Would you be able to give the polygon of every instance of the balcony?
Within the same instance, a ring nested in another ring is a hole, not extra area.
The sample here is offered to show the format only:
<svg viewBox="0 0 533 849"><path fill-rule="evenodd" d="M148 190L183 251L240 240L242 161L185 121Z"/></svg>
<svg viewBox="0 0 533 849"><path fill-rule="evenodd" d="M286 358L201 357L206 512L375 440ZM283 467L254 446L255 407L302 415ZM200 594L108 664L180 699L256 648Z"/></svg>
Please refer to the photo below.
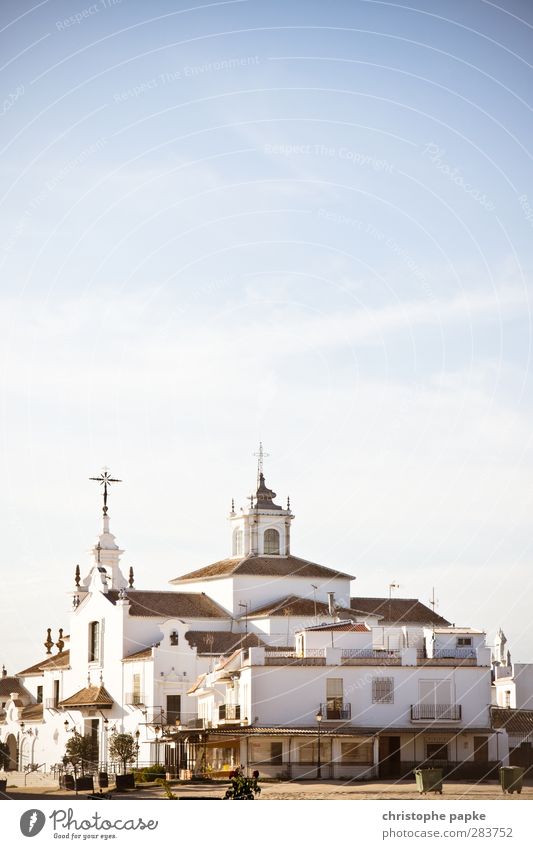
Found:
<svg viewBox="0 0 533 849"><path fill-rule="evenodd" d="M145 703L143 695L137 692L131 693L126 693L124 703L129 706L140 706L144 707Z"/></svg>
<svg viewBox="0 0 533 849"><path fill-rule="evenodd" d="M411 705L411 721L461 721L461 705L439 704L420 704Z"/></svg>
<svg viewBox="0 0 533 849"><path fill-rule="evenodd" d="M351 720L351 703L346 704L336 700L332 701L325 704L320 704L320 710L324 721L347 721Z"/></svg>
<svg viewBox="0 0 533 849"><path fill-rule="evenodd" d="M240 709L240 705L230 704L223 704L219 705L218 712L218 718L219 722L227 722L240 721L241 712Z"/></svg>
<svg viewBox="0 0 533 849"><path fill-rule="evenodd" d="M476 650L471 647L451 647L449 648L435 648L434 653L435 658L476 659Z"/></svg>
<svg viewBox="0 0 533 849"><path fill-rule="evenodd" d="M44 707L47 709L54 710L58 710L59 708L59 701L58 697L53 697L49 698L45 698L44 701Z"/></svg>

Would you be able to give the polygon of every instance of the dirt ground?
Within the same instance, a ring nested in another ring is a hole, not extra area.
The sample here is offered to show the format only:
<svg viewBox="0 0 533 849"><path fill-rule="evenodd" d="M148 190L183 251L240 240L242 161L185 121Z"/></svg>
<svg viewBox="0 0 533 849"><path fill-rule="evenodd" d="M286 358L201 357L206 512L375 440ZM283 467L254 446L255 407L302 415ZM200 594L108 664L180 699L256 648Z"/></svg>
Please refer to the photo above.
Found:
<svg viewBox="0 0 533 849"><path fill-rule="evenodd" d="M521 794L503 794L498 781L470 782L444 782L442 795L431 793L420 796L413 781L407 780L394 783L384 781L360 782L349 784L333 781L314 781L278 783L262 783L261 801L275 800L418 800L422 799L443 800L505 800L518 801L524 799L533 800L533 782L529 780L525 783ZM227 784L172 785L173 792L179 799L222 799ZM14 799L76 799L75 793L52 788L7 788L7 797ZM144 785L133 791L118 793L111 791L111 797L118 799L164 799L165 795L161 787L153 785ZM78 798L88 797L88 793L79 793Z"/></svg>

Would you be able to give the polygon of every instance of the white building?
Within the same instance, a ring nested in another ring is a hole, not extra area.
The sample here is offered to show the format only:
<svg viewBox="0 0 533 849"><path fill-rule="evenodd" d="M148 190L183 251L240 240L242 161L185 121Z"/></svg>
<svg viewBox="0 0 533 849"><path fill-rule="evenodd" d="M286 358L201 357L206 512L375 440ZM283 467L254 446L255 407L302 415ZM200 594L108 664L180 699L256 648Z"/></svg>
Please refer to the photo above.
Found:
<svg viewBox="0 0 533 849"><path fill-rule="evenodd" d="M169 772L199 770L216 772L242 762L268 772L307 776L318 757L318 732L320 727L323 773L334 776L374 774L397 773L411 764L437 758L451 764L487 764L497 759L490 724L490 656L481 631L454 627L415 599L350 598L350 575L291 554L292 510L277 505L260 469L256 494L246 509L230 510L231 554L220 561L172 580L168 592L138 588L110 529L107 501L107 485L113 481L106 472L99 479L104 486L103 529L92 548L85 578L77 567L72 585L68 627L47 630L46 657L17 675L17 688L5 698L0 723L0 739L8 744L12 765L59 764L72 729L94 737L100 764L107 763L109 731L131 732L139 741L139 764L165 760Z"/></svg>

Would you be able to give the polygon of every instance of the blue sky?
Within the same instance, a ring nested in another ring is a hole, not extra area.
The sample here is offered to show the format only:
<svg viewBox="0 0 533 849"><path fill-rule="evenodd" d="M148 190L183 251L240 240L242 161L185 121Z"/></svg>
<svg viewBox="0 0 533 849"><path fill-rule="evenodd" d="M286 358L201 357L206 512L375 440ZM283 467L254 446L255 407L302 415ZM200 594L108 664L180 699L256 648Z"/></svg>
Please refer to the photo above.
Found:
<svg viewBox="0 0 533 849"><path fill-rule="evenodd" d="M99 495L87 479L106 464L125 481L112 492L111 523L141 586L166 586L167 579L226 555L230 540L225 517L232 497L242 504L254 482L254 451L261 438L269 452L266 481L282 496L289 494L296 515L292 547L297 553L356 574L356 595L383 595L394 580L401 595L428 600L434 585L440 612L456 623L506 631L515 660L533 660L529 618L532 591L531 290L533 191L531 166L533 13L526 2L260 2L256 0L223 3L49 2L31 3L3 2L0 25L2 95L0 284L4 596L0 602L6 664L13 670L37 659L46 627L66 625L71 575L98 533ZM32 624L20 635L20 604L21 597Z"/></svg>

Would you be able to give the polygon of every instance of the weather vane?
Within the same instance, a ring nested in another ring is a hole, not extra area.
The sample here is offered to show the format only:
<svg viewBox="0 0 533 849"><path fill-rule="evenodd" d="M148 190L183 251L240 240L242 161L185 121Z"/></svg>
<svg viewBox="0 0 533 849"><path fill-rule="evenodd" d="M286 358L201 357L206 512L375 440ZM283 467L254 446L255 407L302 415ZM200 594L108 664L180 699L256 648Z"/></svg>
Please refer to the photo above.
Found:
<svg viewBox="0 0 533 849"><path fill-rule="evenodd" d="M107 515L108 510L107 505L107 501L108 487L113 483L123 482L119 479L115 479L110 476L109 471L105 466L100 476L96 477L91 477L90 480L96 481L103 485L103 512L104 516Z"/></svg>

